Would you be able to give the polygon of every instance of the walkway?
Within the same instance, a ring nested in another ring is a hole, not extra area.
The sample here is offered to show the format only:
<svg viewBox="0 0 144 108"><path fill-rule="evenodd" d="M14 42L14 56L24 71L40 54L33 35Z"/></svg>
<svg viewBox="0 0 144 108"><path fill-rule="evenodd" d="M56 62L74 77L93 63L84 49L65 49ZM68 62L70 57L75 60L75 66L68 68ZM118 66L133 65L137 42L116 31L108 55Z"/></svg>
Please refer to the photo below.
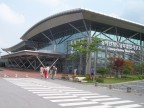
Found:
<svg viewBox="0 0 144 108"><path fill-rule="evenodd" d="M29 77L36 78L40 78L40 73L38 71L26 70L18 70L14 69L16 70L12 69L4 69L6 68L0 70L0 78L6 77L19 78L24 78ZM60 78L61 76L61 74L57 74L57 76L55 77Z"/></svg>

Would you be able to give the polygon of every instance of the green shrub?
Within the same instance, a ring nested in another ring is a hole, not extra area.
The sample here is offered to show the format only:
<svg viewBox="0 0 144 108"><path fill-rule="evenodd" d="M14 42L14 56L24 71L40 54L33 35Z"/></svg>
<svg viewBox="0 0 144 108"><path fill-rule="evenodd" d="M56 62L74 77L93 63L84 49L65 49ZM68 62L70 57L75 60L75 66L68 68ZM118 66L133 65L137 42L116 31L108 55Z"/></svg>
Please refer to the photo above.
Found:
<svg viewBox="0 0 144 108"><path fill-rule="evenodd" d="M122 75L121 78L128 78L127 75Z"/></svg>
<svg viewBox="0 0 144 108"><path fill-rule="evenodd" d="M140 76L143 78L141 79L144 79L144 75Z"/></svg>
<svg viewBox="0 0 144 108"><path fill-rule="evenodd" d="M127 76L127 79L134 80L139 80L139 77L137 76Z"/></svg>
<svg viewBox="0 0 144 108"><path fill-rule="evenodd" d="M66 80L68 76L68 74L62 74L61 79L62 79Z"/></svg>
<svg viewBox="0 0 144 108"><path fill-rule="evenodd" d="M139 80L140 80L144 79L144 75L139 75L137 76Z"/></svg>
<svg viewBox="0 0 144 108"><path fill-rule="evenodd" d="M85 78L86 76L86 80L91 80L90 74L86 74Z"/></svg>
<svg viewBox="0 0 144 108"><path fill-rule="evenodd" d="M104 79L102 78L98 78L97 77L96 82L100 83L104 83Z"/></svg>
<svg viewBox="0 0 144 108"><path fill-rule="evenodd" d="M104 76L108 71L108 70L103 67L99 67L96 71L98 73L102 75L103 78Z"/></svg>

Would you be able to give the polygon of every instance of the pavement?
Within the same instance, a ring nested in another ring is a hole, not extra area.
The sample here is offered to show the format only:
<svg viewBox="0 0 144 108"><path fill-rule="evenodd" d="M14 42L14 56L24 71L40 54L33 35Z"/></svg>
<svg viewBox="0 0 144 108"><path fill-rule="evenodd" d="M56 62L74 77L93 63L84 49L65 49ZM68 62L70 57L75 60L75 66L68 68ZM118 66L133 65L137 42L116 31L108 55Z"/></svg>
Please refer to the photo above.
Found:
<svg viewBox="0 0 144 108"><path fill-rule="evenodd" d="M24 78L28 77L35 78L40 78L40 72L31 70L25 70L11 69L4 68L0 70L0 78L10 77L11 78ZM56 78L60 78L61 76L60 72L59 74L58 72Z"/></svg>
<svg viewBox="0 0 144 108"><path fill-rule="evenodd" d="M108 89L107 89L100 87L96 87L93 85L86 84L73 82L62 80L57 79L53 80L49 78L45 80L46 79L26 78L2 78L1 80L0 78L1 86L0 84L1 90L0 94L2 98L0 98L0 108L41 108L49 108L47 107L54 108L144 108L144 104L143 99L144 101L144 96L139 96L134 94ZM7 104L4 103L6 102Z"/></svg>
<svg viewBox="0 0 144 108"><path fill-rule="evenodd" d="M139 80L141 81L135 81L123 83L117 84L98 84L99 87L107 88L108 89L117 90L125 92L127 92L139 95L144 95L144 80ZM40 73L41 72L29 70L17 70L4 68L0 70L0 78L39 78L37 79L41 78ZM57 79L61 79L61 75L62 75L61 73L57 73L56 78ZM49 77L51 77L50 74Z"/></svg>
<svg viewBox="0 0 144 108"><path fill-rule="evenodd" d="M49 106L55 108L67 107L72 108L96 108L94 107L103 108L134 108L144 108L144 96L143 94L139 95L134 94L136 93L130 92L132 93L127 93L126 90L117 89L113 88L113 84L111 90L108 85L108 87L104 86L105 87L99 86L94 86L94 84L90 84L80 83L64 80L60 80L61 76L60 72L59 74L58 72L57 77L54 81L50 78L46 79L41 79L40 74L38 71L33 71L29 70L27 71L23 70L1 69L0 72L0 83L1 81L0 90L1 90L0 94L2 98L0 100L0 107L5 108L18 108L23 105L23 108L37 108L41 107L46 108ZM134 82L126 83L123 85L128 85L131 87L135 87L135 83L139 88L143 88L143 81L141 82ZM6 103L6 101L10 104L4 104L4 100ZM120 87L121 89L122 85L116 85ZM49 89L46 91L45 93L45 89ZM51 92L55 92L53 93L51 95ZM66 102L69 100L71 102ZM20 103L18 104L13 104L15 103ZM80 92L75 92L75 91L79 91ZM106 98L104 97L101 96L106 96ZM13 100L14 101L9 101L9 100ZM37 103L38 104L33 104L33 103ZM62 98L64 99L60 99L60 97ZM68 100L66 99L64 98L68 98ZM29 92L25 91L28 90ZM93 96L88 96L91 95ZM76 102L79 101L81 102Z"/></svg>
<svg viewBox="0 0 144 108"><path fill-rule="evenodd" d="M98 86L111 89L116 90L125 91L123 92L133 93L139 95L144 95L144 80L140 80L136 81L133 81L121 83L115 84L99 84Z"/></svg>

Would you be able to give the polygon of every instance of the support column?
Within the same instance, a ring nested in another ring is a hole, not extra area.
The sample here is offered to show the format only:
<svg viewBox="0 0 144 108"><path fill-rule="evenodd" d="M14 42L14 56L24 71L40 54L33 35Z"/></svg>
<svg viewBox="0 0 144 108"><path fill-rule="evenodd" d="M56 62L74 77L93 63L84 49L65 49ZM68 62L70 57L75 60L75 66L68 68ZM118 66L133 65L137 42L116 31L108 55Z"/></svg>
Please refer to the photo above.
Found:
<svg viewBox="0 0 144 108"><path fill-rule="evenodd" d="M87 53L86 56L86 74L90 74L91 66L91 60L92 56L91 53ZM88 37L87 41L90 43L91 43L92 39L91 41L92 37L91 39L91 33Z"/></svg>
<svg viewBox="0 0 144 108"><path fill-rule="evenodd" d="M86 63L86 74L90 74L91 66L91 53L89 54L87 54L86 57L87 58Z"/></svg>

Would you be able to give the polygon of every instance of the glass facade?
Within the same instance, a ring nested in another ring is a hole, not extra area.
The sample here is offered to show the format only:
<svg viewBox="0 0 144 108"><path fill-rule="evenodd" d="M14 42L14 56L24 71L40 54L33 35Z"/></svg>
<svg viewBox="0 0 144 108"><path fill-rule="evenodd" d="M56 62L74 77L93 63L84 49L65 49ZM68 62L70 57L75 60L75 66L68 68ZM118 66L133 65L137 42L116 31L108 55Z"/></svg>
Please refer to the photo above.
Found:
<svg viewBox="0 0 144 108"><path fill-rule="evenodd" d="M104 40L99 47L102 49L98 52L92 53L91 62L92 65L96 65L96 67L100 67L102 66L107 67L108 59L108 58L113 56L115 55L125 59L128 59L133 61L136 63L140 63L144 60L143 55L143 46L144 41L138 40L139 39L129 38L125 38L128 36L122 35L122 36L110 34L98 32L96 31L89 31L89 34L91 34L91 37L95 36L99 38L104 39ZM64 37L59 38L51 42L45 47L40 50L54 50L62 53L69 54L73 53L73 48L68 45L71 44L75 42L75 40L77 40L81 39L86 38L87 32L83 32L79 33L76 33L72 35L68 35ZM80 59L79 59L75 61L66 61L64 67L63 67L67 72L71 72L75 67L80 68L81 68L80 66L81 64L84 71L85 69L85 58L82 58L82 63L80 63ZM78 69L81 70L83 69ZM62 41L63 40L65 41Z"/></svg>

